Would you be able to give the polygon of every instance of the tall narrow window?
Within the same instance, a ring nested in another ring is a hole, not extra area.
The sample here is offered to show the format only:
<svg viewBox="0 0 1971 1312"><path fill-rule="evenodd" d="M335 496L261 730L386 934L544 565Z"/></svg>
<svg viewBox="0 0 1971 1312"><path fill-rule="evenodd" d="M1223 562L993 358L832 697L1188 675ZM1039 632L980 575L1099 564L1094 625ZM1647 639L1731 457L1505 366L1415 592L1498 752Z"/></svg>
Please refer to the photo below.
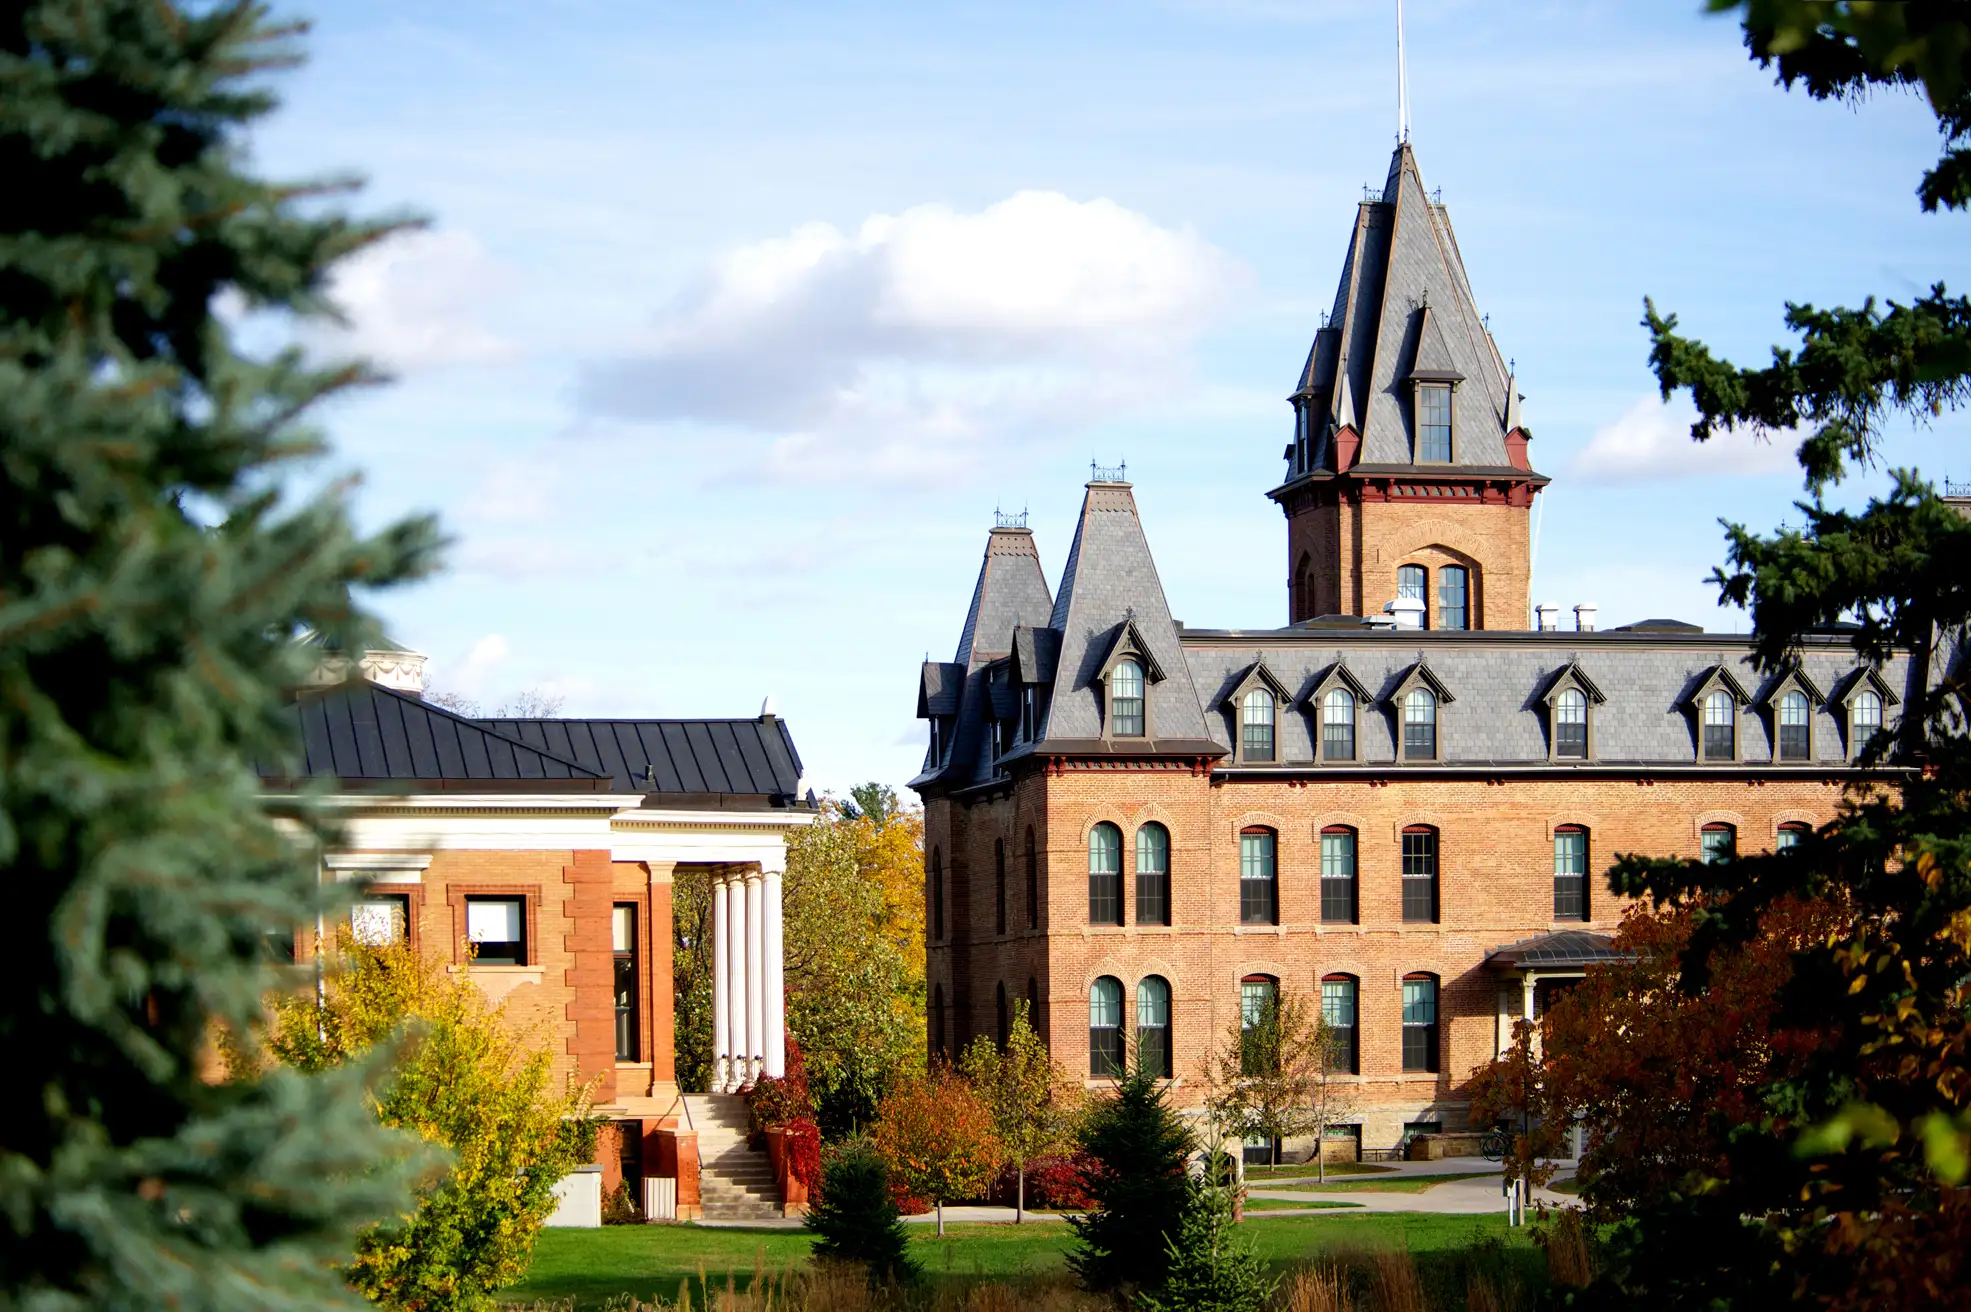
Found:
<svg viewBox="0 0 1971 1312"><path fill-rule="evenodd" d="M1139 1062L1144 1070L1162 1078L1172 1078L1174 1070L1171 1036L1171 991L1167 981L1158 976L1149 976L1139 981L1137 1003L1137 1031Z"/></svg>
<svg viewBox="0 0 1971 1312"><path fill-rule="evenodd" d="M1405 1072L1437 1072L1439 1068L1438 1017L1438 982L1433 976L1419 974L1405 977L1402 982L1403 1068Z"/></svg>
<svg viewBox="0 0 1971 1312"><path fill-rule="evenodd" d="M1427 604L1427 569L1419 565L1403 565L1397 570L1398 589L1397 594L1399 599L1407 599Z"/></svg>
<svg viewBox="0 0 1971 1312"><path fill-rule="evenodd" d="M1313 609L1312 565L1310 555L1303 553L1296 568L1294 578L1294 620L1310 619Z"/></svg>
<svg viewBox="0 0 1971 1312"><path fill-rule="evenodd" d="M482 965L527 965L525 933L525 900L521 898L467 897L466 902L467 938L475 950L475 963Z"/></svg>
<svg viewBox="0 0 1971 1312"><path fill-rule="evenodd" d="M1442 566L1438 572L1438 614L1436 627L1447 630L1464 630L1469 628L1469 587L1468 572L1463 566Z"/></svg>
<svg viewBox="0 0 1971 1312"><path fill-rule="evenodd" d="M1583 828L1570 826L1555 830L1554 839L1554 919L1559 920L1588 920L1588 832Z"/></svg>
<svg viewBox="0 0 1971 1312"><path fill-rule="evenodd" d="M1002 935L1007 931L1007 877L1004 839L996 838L994 844L995 882L995 933Z"/></svg>
<svg viewBox="0 0 1971 1312"><path fill-rule="evenodd" d="M1439 847L1437 830L1424 826L1412 826L1404 830L1401 836L1402 894L1403 921L1411 923L1433 923L1438 920L1439 902Z"/></svg>
<svg viewBox="0 0 1971 1312"><path fill-rule="evenodd" d="M1704 863L1716 863L1732 860L1736 854L1736 832L1732 825L1725 823L1711 823L1704 826L1701 831L1701 856Z"/></svg>
<svg viewBox="0 0 1971 1312"><path fill-rule="evenodd" d="M1240 922L1248 924L1278 924L1277 876L1277 837L1271 829L1249 828L1240 833Z"/></svg>
<svg viewBox="0 0 1971 1312"><path fill-rule="evenodd" d="M1729 761L1735 759L1735 719L1736 705L1730 694L1722 690L1716 690L1706 696L1702 704L1702 737L1704 759L1708 761Z"/></svg>
<svg viewBox="0 0 1971 1312"><path fill-rule="evenodd" d="M614 979L615 1046L617 1062L637 1062L640 1058L638 1015L638 970L636 906L620 903L612 908L612 935Z"/></svg>
<svg viewBox="0 0 1971 1312"><path fill-rule="evenodd" d="M1110 677L1110 697L1111 733L1115 736L1140 737L1145 735L1144 692L1144 678L1142 666L1132 659L1125 659L1116 665Z"/></svg>
<svg viewBox="0 0 1971 1312"><path fill-rule="evenodd" d="M405 941L410 925L410 897L406 894L388 894L371 892L358 900L350 910L351 935L359 943L372 946L381 946Z"/></svg>
<svg viewBox="0 0 1971 1312"><path fill-rule="evenodd" d="M1788 691L1780 698L1777 711L1779 742L1779 756L1782 761L1806 761L1811 759L1811 707L1806 695L1796 689Z"/></svg>
<svg viewBox="0 0 1971 1312"><path fill-rule="evenodd" d="M1784 851L1798 847L1808 835L1810 831L1807 825L1795 821L1780 825L1776 835L1775 851Z"/></svg>
<svg viewBox="0 0 1971 1312"><path fill-rule="evenodd" d="M1865 689L1854 696L1850 703L1850 746L1852 752L1858 752L1867 746L1870 740L1882 727L1882 701L1879 695L1872 690Z"/></svg>
<svg viewBox="0 0 1971 1312"><path fill-rule="evenodd" d="M1321 919L1327 923L1353 924L1357 917L1357 867L1356 834L1352 829L1337 826L1324 829L1320 836L1321 868Z"/></svg>
<svg viewBox="0 0 1971 1312"><path fill-rule="evenodd" d="M1359 1071L1357 1015L1357 981L1348 975L1330 975L1323 978L1321 985L1322 1018L1329 1032L1331 1048L1329 1053L1330 1069L1344 1073L1353 1074Z"/></svg>
<svg viewBox="0 0 1971 1312"><path fill-rule="evenodd" d="M1089 890L1089 919L1091 924L1116 925L1123 923L1120 896L1120 863L1121 841L1120 831L1115 825L1105 822L1096 825L1090 830L1088 852Z"/></svg>
<svg viewBox="0 0 1971 1312"><path fill-rule="evenodd" d="M1006 1049L1010 1035L1008 999L1005 983L1001 981L996 985L995 1002L995 1033L997 1045L1002 1051Z"/></svg>
<svg viewBox="0 0 1971 1312"><path fill-rule="evenodd" d="M1025 863L1027 916L1028 928L1033 931L1039 927L1039 888L1036 839L1034 830L1030 825L1026 831Z"/></svg>
<svg viewBox="0 0 1971 1312"><path fill-rule="evenodd" d="M942 1056L948 1055L948 1046L947 1023L945 1009L945 997L943 988L940 983L933 989L931 1012L932 1045L935 1054Z"/></svg>
<svg viewBox="0 0 1971 1312"><path fill-rule="evenodd" d="M933 847L930 860L929 877L932 907L932 934L934 939L941 941L946 938L945 915L945 892L940 848Z"/></svg>
<svg viewBox="0 0 1971 1312"><path fill-rule="evenodd" d="M1278 981L1270 976L1250 975L1241 981L1241 1072L1250 1075L1265 1074L1278 1053L1277 1024Z"/></svg>
<svg viewBox="0 0 1971 1312"><path fill-rule="evenodd" d="M1032 685L1025 685L1022 689L1020 699L1020 736L1023 740L1032 741L1036 739L1037 713L1037 688Z"/></svg>
<svg viewBox="0 0 1971 1312"><path fill-rule="evenodd" d="M1586 759L1588 752L1588 703L1585 694L1577 689L1569 688L1562 691L1553 702L1554 750L1556 756L1565 759Z"/></svg>
<svg viewBox="0 0 1971 1312"><path fill-rule="evenodd" d="M1356 704L1353 695L1344 688L1333 688L1324 694L1322 701L1322 751L1324 759L1332 761L1353 761L1356 754Z"/></svg>
<svg viewBox="0 0 1971 1312"><path fill-rule="evenodd" d="M1275 702L1271 694L1263 689L1255 688L1246 692L1241 705L1241 743L1243 759L1255 762L1269 762L1275 760Z"/></svg>
<svg viewBox="0 0 1971 1312"><path fill-rule="evenodd" d="M1452 428L1451 387L1446 384L1427 384L1419 384L1417 395L1418 441L1418 457L1419 461L1446 462L1452 460Z"/></svg>
<svg viewBox="0 0 1971 1312"><path fill-rule="evenodd" d="M1428 688L1416 687L1406 694L1403 705L1403 752L1406 760L1434 760L1437 755L1437 699Z"/></svg>
<svg viewBox="0 0 1971 1312"><path fill-rule="evenodd" d="M1045 1038L1046 1030L1041 1014L1039 989L1036 975L1030 975L1026 987L1027 1016L1029 1024L1041 1037Z"/></svg>
<svg viewBox="0 0 1971 1312"><path fill-rule="evenodd" d="M1093 982L1090 993L1090 1073L1097 1078L1119 1076L1123 1073L1123 992L1121 982L1105 975Z"/></svg>
<svg viewBox="0 0 1971 1312"><path fill-rule="evenodd" d="M1140 827L1136 834L1136 915L1138 925L1170 925L1170 842L1168 830L1160 823L1150 822Z"/></svg>

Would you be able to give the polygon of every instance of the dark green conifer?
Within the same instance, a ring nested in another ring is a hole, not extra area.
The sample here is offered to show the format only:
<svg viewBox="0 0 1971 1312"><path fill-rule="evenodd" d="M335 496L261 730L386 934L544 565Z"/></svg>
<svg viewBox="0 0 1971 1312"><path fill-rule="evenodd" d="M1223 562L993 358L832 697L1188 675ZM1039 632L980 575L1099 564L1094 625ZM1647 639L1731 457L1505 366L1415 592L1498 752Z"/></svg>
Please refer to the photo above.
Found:
<svg viewBox="0 0 1971 1312"><path fill-rule="evenodd" d="M1195 1178L1189 1181L1189 1199L1177 1234L1167 1241L1168 1270L1160 1286L1138 1297L1143 1312L1264 1312L1278 1279L1269 1275L1252 1242L1238 1239L1229 1179L1211 1182Z"/></svg>
<svg viewBox="0 0 1971 1312"><path fill-rule="evenodd" d="M891 1190L884 1159L866 1143L856 1142L833 1154L825 1166L821 1196L808 1210L805 1226L817 1236L812 1251L820 1258L867 1264L871 1283L889 1281L914 1282L921 1272L907 1250L908 1240Z"/></svg>
<svg viewBox="0 0 1971 1312"><path fill-rule="evenodd" d="M360 366L315 367L294 350L253 358L235 349L219 304L276 317L319 315L325 268L387 229L337 215L322 189L271 184L243 169L244 130L271 109L265 74L294 60L297 30L270 28L259 4L49 0L0 8L0 613L0 860L13 928L0 962L0 1216L0 1300L40 1308L316 1308L354 1300L332 1264L348 1257L356 1231L405 1202L397 1145L364 1103L365 1070L223 1079L214 1043L257 1022L283 935L324 911L304 806L278 827L255 773L294 759L286 696L314 663L294 638L307 628L352 648L365 637L350 591L402 578L429 554L430 526L414 523L359 541L337 496L290 507L279 494L285 470L317 447L299 420L322 397L365 379Z"/></svg>
<svg viewBox="0 0 1971 1312"><path fill-rule="evenodd" d="M1067 1258L1068 1265L1089 1289L1155 1288L1163 1283L1170 1261L1169 1241L1177 1235L1192 1198L1186 1163L1194 1147L1194 1135L1166 1099L1165 1085L1138 1061L1109 1096L1091 1111L1077 1137L1080 1149L1092 1160L1084 1185L1095 1205L1083 1216L1068 1218L1077 1241Z"/></svg>

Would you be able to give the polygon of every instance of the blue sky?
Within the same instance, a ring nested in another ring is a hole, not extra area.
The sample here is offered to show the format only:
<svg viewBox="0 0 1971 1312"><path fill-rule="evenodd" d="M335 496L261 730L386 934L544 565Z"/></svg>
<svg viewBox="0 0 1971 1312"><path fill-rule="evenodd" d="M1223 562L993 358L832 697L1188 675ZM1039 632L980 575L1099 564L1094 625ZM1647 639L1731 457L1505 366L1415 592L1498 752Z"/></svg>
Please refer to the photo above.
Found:
<svg viewBox="0 0 1971 1312"><path fill-rule="evenodd" d="M1127 461L1175 615L1196 626L1271 627L1286 618L1284 522L1268 500L1292 426L1285 402L1336 281L1356 201L1384 176L1395 130L1394 3L1274 0L1099 4L338 3L316 10L311 64L281 83L286 108L255 137L256 164L276 176L360 172L366 207L423 213L432 225L347 269L338 288L352 326L323 345L373 353L399 380L324 413L336 450L324 473L361 469L364 521L435 509L455 539L445 574L377 602L394 636L432 656L433 684L493 704L529 687L560 694L568 715L753 715L771 692L821 789L910 777L922 753L913 695L921 658L950 658L994 508L1029 508L1050 579L1057 578L1090 459ZM1540 510L1535 600L1600 603L1604 626L1659 614L1742 630L1703 580L1722 555L1720 517L1774 526L1800 492L1788 451L1737 437L1693 450L1679 412L1655 401L1639 319L1645 293L1723 352L1763 359L1789 298L1829 305L1971 283L1962 218L1921 215L1911 193L1938 141L1920 101L1893 95L1848 108L1782 93L1742 56L1735 28L1686 4L1410 2L1407 6L1414 144L1428 186L1443 189L1481 308L1518 371L1535 466L1555 478ZM1892 431L1891 460L1965 478L1963 419Z"/></svg>

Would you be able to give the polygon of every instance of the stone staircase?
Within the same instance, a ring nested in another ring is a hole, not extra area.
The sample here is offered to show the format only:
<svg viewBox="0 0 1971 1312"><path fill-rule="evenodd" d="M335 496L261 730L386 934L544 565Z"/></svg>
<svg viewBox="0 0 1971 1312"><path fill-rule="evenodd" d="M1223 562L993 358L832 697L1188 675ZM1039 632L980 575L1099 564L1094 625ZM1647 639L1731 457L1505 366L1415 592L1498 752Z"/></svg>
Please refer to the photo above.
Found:
<svg viewBox="0 0 1971 1312"><path fill-rule="evenodd" d="M747 1141L748 1114L744 1096L688 1094L683 1097L698 1138L702 1219L706 1221L747 1221L780 1218L784 1213L770 1158L764 1150L750 1150Z"/></svg>

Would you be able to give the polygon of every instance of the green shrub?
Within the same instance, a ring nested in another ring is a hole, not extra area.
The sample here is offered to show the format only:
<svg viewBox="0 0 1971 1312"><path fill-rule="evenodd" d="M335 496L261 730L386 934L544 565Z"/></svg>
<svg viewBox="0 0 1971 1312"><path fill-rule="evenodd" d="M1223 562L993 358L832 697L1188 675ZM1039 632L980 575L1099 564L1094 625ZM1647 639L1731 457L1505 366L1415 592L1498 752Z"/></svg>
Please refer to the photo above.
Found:
<svg viewBox="0 0 1971 1312"><path fill-rule="evenodd" d="M1186 1168L1194 1137L1168 1102L1159 1079L1139 1066L1087 1115L1078 1135L1078 1146L1092 1161L1085 1180L1095 1208L1084 1216L1068 1218L1078 1241L1066 1262L1089 1289L1156 1288L1164 1282L1169 1266L1169 1241L1178 1235L1191 1201L1191 1187Z"/></svg>
<svg viewBox="0 0 1971 1312"><path fill-rule="evenodd" d="M866 1263L871 1282L914 1282L921 1272L907 1253L907 1238L892 1196L885 1159L866 1143L854 1143L832 1154L824 1166L822 1196L809 1210L805 1225L817 1237L812 1251L817 1258Z"/></svg>

